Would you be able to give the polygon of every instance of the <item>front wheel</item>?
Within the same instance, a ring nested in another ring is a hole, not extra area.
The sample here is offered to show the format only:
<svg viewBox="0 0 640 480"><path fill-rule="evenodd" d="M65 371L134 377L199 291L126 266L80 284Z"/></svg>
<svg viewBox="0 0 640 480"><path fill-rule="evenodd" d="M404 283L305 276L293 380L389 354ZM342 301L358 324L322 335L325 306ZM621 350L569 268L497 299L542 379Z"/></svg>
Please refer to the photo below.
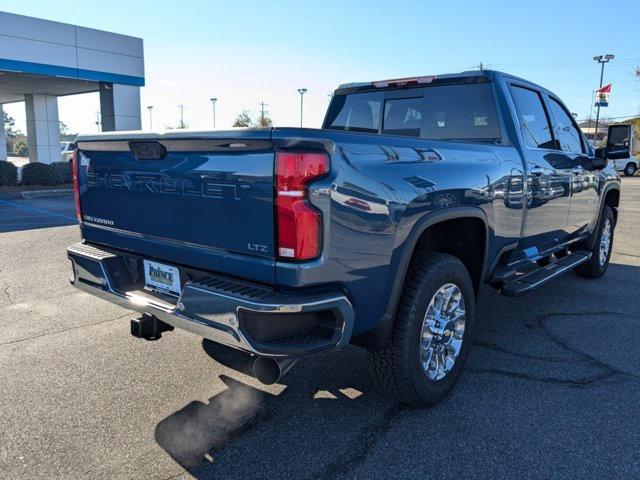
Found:
<svg viewBox="0 0 640 480"><path fill-rule="evenodd" d="M590 260L576 267L574 271L579 276L587 278L597 278L603 275L606 271L608 267L612 250L615 223L615 219L612 208L606 204L603 209L595 240L591 251L592 255Z"/></svg>
<svg viewBox="0 0 640 480"><path fill-rule="evenodd" d="M624 172L626 176L634 176L637 170L637 169L636 165L630 163L625 167Z"/></svg>
<svg viewBox="0 0 640 480"><path fill-rule="evenodd" d="M371 372L374 383L386 395L413 406L423 407L434 403L446 395L459 378L469 350L475 312L475 296L472 282L466 267L455 257L446 254L418 252L412 262L408 272L390 339L382 351L372 353Z"/></svg>

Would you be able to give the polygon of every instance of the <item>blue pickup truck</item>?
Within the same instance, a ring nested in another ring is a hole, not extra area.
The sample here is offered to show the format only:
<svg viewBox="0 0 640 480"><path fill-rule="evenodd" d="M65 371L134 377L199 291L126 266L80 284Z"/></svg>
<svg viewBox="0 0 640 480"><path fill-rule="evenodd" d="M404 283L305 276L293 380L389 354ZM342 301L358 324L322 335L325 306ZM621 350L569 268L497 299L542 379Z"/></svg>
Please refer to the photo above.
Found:
<svg viewBox="0 0 640 480"><path fill-rule="evenodd" d="M221 131L119 132L79 136L74 168L77 213L83 240L67 249L73 268L73 284L82 290L141 313L130 322L133 336L154 340L177 327L255 356L254 375L265 383L274 383L301 357L354 344L371 351L372 379L381 390L405 403L418 406L430 405L446 394L460 376L476 324L476 297L484 283L511 297L524 294L571 270L581 277L594 278L604 275L610 259L621 181L607 159L628 157L628 145L609 145L595 151L584 138L569 111L554 93L520 78L491 70L348 84L336 89L321 129L282 128Z"/></svg>

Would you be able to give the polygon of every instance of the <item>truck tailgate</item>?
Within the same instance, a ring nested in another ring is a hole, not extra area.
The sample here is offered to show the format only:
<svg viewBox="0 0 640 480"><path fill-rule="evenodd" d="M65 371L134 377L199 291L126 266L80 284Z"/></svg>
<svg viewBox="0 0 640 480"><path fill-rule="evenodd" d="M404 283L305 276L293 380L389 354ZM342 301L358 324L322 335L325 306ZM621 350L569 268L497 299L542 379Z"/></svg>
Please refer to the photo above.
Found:
<svg viewBox="0 0 640 480"><path fill-rule="evenodd" d="M78 142L80 198L84 237L88 240L174 263L203 269L229 273L260 281L272 281L274 265L274 150L270 138L270 130L220 132L189 138L187 133L165 134L114 134L109 136L81 137Z"/></svg>

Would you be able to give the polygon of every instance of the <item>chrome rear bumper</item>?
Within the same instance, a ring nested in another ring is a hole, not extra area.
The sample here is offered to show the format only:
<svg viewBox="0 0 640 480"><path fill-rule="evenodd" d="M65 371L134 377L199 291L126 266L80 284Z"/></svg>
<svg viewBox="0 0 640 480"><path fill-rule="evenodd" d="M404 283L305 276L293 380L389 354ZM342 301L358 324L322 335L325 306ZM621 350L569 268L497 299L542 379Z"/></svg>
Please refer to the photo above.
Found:
<svg viewBox="0 0 640 480"><path fill-rule="evenodd" d="M68 254L73 266L72 284L82 290L128 309L153 315L167 324L193 333L216 342L262 356L297 356L341 347L348 344L352 333L354 317L353 307L345 295L341 293L321 294L284 294L262 286L233 280L226 277L212 276L184 283L180 297L176 299L149 293L133 282L123 258L118 252L83 243L79 243L68 247ZM326 335L320 336L308 332L298 335L266 341L258 341L248 332L246 318L257 317L259 322L270 322L270 318L291 316L291 320L306 314L321 315L331 315L335 320L335 328Z"/></svg>

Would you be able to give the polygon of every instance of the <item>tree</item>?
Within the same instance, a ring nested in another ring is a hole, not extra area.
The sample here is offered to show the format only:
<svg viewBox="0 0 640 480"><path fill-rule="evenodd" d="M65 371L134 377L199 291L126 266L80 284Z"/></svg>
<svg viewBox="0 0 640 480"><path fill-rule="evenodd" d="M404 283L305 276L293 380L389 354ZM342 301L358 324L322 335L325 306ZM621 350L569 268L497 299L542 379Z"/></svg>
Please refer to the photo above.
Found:
<svg viewBox="0 0 640 480"><path fill-rule="evenodd" d="M15 121L13 117L9 116L7 112L3 112L3 120L5 131L7 137L14 137L20 134L20 132L15 126Z"/></svg>
<svg viewBox="0 0 640 480"><path fill-rule="evenodd" d="M247 127L268 128L273 126L273 122L269 115L267 111L260 115L254 120L251 118L250 114L247 110L243 110L236 118L232 126L235 127Z"/></svg>
<svg viewBox="0 0 640 480"><path fill-rule="evenodd" d="M19 156L22 157L27 157L29 156L28 145L23 141L19 141L15 143L14 148L14 153Z"/></svg>
<svg viewBox="0 0 640 480"><path fill-rule="evenodd" d="M273 126L273 123L271 119L268 115L268 112L265 112L263 116L262 114L257 120L256 119L255 126L262 128L268 128Z"/></svg>
<svg viewBox="0 0 640 480"><path fill-rule="evenodd" d="M249 127L253 126L253 123L248 111L244 110L236 117L236 118L233 124L232 123L232 127Z"/></svg>

